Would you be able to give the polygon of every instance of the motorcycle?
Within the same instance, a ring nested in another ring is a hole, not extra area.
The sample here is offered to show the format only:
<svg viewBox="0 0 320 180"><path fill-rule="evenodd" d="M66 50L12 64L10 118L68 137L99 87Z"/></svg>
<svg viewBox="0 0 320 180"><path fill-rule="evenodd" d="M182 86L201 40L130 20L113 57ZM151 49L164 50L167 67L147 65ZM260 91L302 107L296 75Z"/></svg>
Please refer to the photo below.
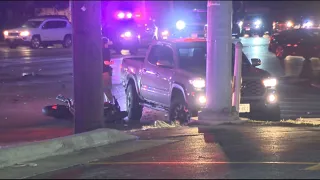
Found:
<svg viewBox="0 0 320 180"><path fill-rule="evenodd" d="M59 95L56 97L56 101L57 100L64 103L64 105L60 104L46 106L42 109L42 113L47 116L52 117L58 119L73 119L75 110L74 107L74 102L72 99L64 97L63 95ZM104 118L105 122L110 123L116 123L120 122L122 123L124 122L124 118L129 114L125 111L121 111L120 106L116 98L113 95L114 102L113 104L107 101L107 99L105 95L104 96Z"/></svg>

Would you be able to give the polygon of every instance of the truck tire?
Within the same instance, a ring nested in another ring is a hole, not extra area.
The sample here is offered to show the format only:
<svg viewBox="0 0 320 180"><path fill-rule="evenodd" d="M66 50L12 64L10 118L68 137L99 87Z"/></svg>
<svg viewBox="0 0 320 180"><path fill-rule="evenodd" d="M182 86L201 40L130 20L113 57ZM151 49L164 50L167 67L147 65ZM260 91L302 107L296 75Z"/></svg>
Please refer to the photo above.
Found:
<svg viewBox="0 0 320 180"><path fill-rule="evenodd" d="M278 46L275 51L276 57L280 60L284 60L287 56L285 51L283 47L282 46Z"/></svg>
<svg viewBox="0 0 320 180"><path fill-rule="evenodd" d="M66 48L70 48L72 45L72 36L70 35L66 35L64 38L63 42L62 43L63 47Z"/></svg>
<svg viewBox="0 0 320 180"><path fill-rule="evenodd" d="M128 114L128 118L129 122L133 122L135 123L140 122L141 117L142 117L143 108L139 103L139 98L137 93L136 90L135 86L131 83L130 83L127 88L126 91L126 105Z"/></svg>
<svg viewBox="0 0 320 180"><path fill-rule="evenodd" d="M41 40L39 36L33 36L31 40L31 45L29 46L33 49L38 49L41 45Z"/></svg>
<svg viewBox="0 0 320 180"><path fill-rule="evenodd" d="M175 121L179 121L181 125L189 122L191 118L191 113L188 108L188 106L183 97L180 93L178 96L173 98L170 105L169 112L169 120L171 123Z"/></svg>

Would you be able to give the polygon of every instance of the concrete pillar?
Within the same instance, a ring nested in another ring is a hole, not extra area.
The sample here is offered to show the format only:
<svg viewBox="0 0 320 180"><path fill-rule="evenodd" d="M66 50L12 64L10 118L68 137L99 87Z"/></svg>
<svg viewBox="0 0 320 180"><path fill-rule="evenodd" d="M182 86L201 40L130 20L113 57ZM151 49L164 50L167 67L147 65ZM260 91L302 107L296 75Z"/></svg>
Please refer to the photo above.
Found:
<svg viewBox="0 0 320 180"><path fill-rule="evenodd" d="M101 27L101 1L72 1L73 39L73 57L74 79L74 89L75 111L75 133L79 133L103 127L103 106L102 71L103 67L102 54Z"/></svg>
<svg viewBox="0 0 320 180"><path fill-rule="evenodd" d="M234 106L236 111L239 112L239 108L241 95L240 90L241 92L242 74L242 44L240 41L235 44L235 55L234 72L234 89L232 98L232 106Z"/></svg>
<svg viewBox="0 0 320 180"><path fill-rule="evenodd" d="M231 60L232 56L232 1L208 1L207 8L207 56L206 83L206 93L207 101L206 108L199 113L199 123L215 123L218 121L224 121L233 120L232 111L232 87L231 89L232 75L231 69L232 64Z"/></svg>

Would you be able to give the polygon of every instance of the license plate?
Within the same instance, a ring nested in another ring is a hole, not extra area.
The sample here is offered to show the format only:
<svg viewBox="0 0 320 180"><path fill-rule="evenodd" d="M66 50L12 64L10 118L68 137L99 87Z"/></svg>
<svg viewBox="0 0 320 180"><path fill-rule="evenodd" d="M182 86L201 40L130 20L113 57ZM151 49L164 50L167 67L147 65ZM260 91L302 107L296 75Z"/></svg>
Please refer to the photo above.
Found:
<svg viewBox="0 0 320 180"><path fill-rule="evenodd" d="M239 113L249 113L250 111L250 104L240 104L239 107Z"/></svg>
<svg viewBox="0 0 320 180"><path fill-rule="evenodd" d="M246 28L247 31L251 29L250 28Z"/></svg>
<svg viewBox="0 0 320 180"><path fill-rule="evenodd" d="M197 38L198 36L198 34L194 33L190 36L193 38Z"/></svg>

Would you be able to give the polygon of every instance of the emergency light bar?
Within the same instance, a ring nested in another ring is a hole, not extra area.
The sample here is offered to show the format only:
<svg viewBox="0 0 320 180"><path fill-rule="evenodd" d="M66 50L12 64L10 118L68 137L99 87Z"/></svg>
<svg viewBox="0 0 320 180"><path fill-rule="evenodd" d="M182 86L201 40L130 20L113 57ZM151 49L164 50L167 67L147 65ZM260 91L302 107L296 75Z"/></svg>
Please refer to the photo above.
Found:
<svg viewBox="0 0 320 180"><path fill-rule="evenodd" d="M134 15L130 12L125 13L123 12L118 12L116 15L117 18L120 19L125 19L123 18L131 19L133 16ZM135 17L141 17L139 16L141 15L137 16Z"/></svg>

